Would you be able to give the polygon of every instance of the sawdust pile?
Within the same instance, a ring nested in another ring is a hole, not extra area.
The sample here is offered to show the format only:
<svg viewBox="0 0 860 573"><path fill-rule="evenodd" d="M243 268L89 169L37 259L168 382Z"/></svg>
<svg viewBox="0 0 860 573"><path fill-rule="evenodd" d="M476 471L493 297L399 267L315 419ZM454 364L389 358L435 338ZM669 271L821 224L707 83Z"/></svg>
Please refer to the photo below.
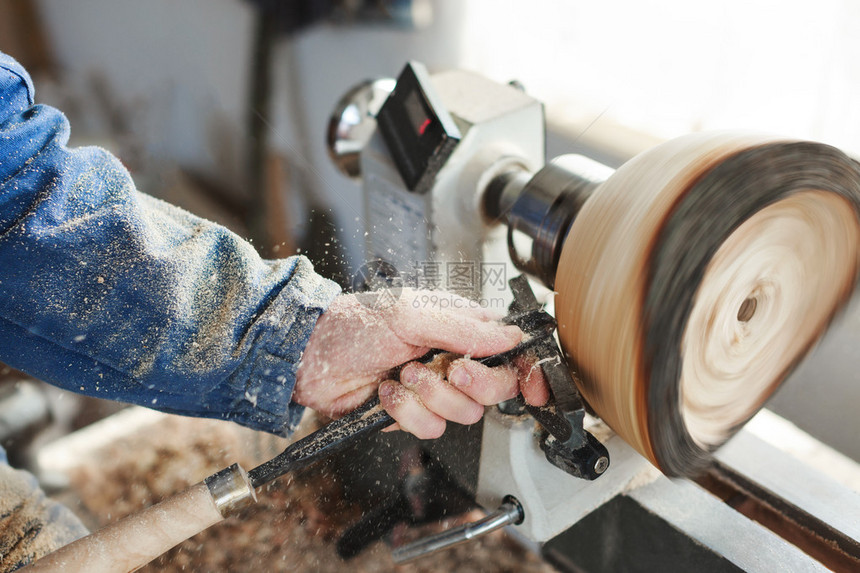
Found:
<svg viewBox="0 0 860 573"><path fill-rule="evenodd" d="M337 555L335 545L340 533L360 517L360 508L344 500L338 480L321 464L292 477L284 476L259 492L257 503L233 517L189 539L142 569L142 571L262 571L335 572L348 568L355 573L385 571L412 573L435 571L551 573L553 569L502 532L399 567L391 561L389 546L379 541L353 560L344 563ZM72 490L80 500L80 507L74 508L91 528L96 528L153 503L238 460L246 469L282 450L287 441L247 430L225 422L162 415L157 425L114 442L94 453L92 459L71 470ZM394 536L399 544L459 523L453 520L445 524L395 530Z"/></svg>

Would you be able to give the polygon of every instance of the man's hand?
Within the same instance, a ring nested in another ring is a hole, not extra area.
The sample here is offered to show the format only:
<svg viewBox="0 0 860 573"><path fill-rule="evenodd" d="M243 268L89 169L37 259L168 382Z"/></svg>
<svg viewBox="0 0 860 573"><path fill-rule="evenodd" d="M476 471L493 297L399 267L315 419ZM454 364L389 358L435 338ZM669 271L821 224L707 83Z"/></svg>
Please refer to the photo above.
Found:
<svg viewBox="0 0 860 573"><path fill-rule="evenodd" d="M381 403L402 429L424 439L441 437L447 420L469 425L480 420L484 407L512 398L521 392L528 403L541 406L549 399L549 392L541 370L526 357L519 357L513 364L490 368L470 359L494 355L511 349L521 341L523 334L519 327L498 323L492 315L472 301L450 294L405 289L395 304L382 309L362 304L357 295L342 295L336 298L319 320L310 338L299 367L293 398L296 402L336 418L354 409L378 391ZM434 348L465 356L437 369L413 361ZM391 369L403 364L398 381L390 378Z"/></svg>

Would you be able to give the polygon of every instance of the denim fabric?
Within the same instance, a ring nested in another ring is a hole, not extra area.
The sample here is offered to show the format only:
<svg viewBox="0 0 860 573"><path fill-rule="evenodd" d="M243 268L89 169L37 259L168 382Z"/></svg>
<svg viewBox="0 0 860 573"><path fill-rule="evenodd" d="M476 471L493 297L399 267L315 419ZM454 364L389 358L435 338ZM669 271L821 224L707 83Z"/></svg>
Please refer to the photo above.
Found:
<svg viewBox="0 0 860 573"><path fill-rule="evenodd" d="M263 261L248 243L226 229L139 192L121 163L102 148L66 148L70 126L61 111L33 103L33 85L25 70L10 57L0 53L0 360L62 388L93 396L133 403L172 413L232 420L249 427L285 436L298 422L302 408L290 401L299 359L319 315L339 292L337 285L315 274L305 257Z"/></svg>

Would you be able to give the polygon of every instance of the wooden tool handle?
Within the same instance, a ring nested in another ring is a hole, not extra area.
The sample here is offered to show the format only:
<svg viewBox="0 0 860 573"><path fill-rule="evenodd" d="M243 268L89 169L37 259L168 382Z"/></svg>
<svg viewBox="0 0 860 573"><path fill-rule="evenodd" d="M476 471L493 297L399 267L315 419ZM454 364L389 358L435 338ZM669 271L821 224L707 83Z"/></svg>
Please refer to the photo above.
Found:
<svg viewBox="0 0 860 573"><path fill-rule="evenodd" d="M63 547L28 566L25 571L29 573L62 571L66 572L107 573L134 571L181 542L223 519L205 483L201 482L150 507L126 517L92 534Z"/></svg>

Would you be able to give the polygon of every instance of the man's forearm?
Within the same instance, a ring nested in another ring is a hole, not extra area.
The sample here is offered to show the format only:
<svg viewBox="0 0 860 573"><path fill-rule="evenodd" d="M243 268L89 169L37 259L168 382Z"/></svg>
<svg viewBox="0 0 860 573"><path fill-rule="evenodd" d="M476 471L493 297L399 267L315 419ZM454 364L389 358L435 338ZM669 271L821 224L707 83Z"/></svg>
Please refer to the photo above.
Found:
<svg viewBox="0 0 860 573"><path fill-rule="evenodd" d="M298 408L290 402L297 364L316 320L340 289L314 273L308 261L300 257L264 262L250 245L226 229L136 191L127 170L107 152L97 148L67 149L68 125L62 113L44 106L30 106L32 96L25 72L8 58L0 60L0 96L0 185L0 359L51 383L90 395L136 403L171 412L228 419L260 429L284 434L297 419Z"/></svg>

